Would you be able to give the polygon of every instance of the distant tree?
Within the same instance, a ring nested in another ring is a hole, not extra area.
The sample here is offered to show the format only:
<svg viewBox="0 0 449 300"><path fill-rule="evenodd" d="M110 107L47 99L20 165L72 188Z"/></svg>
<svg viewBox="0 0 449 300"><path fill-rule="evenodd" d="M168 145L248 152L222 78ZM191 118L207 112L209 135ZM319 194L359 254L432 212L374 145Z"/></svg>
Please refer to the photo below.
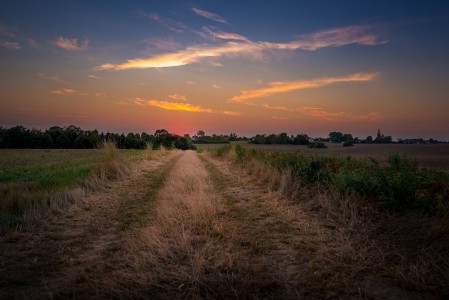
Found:
<svg viewBox="0 0 449 300"><path fill-rule="evenodd" d="M154 136L153 145L153 149L158 149L162 146L167 149L171 149L175 146L173 145L174 141L174 138L167 130L163 129L159 129L155 131Z"/></svg>
<svg viewBox="0 0 449 300"><path fill-rule="evenodd" d="M267 136L265 140L265 144L276 144L277 140L277 138L276 134L271 134Z"/></svg>
<svg viewBox="0 0 449 300"><path fill-rule="evenodd" d="M308 145L309 143L309 137L305 134L297 134L293 139L293 144L300 145Z"/></svg>
<svg viewBox="0 0 449 300"><path fill-rule="evenodd" d="M377 135L375 139L374 138L374 143L381 144L387 144L392 143L392 137L390 136L386 136L380 132L380 129L378 129Z"/></svg>
<svg viewBox="0 0 449 300"><path fill-rule="evenodd" d="M183 137L180 137L176 139L174 144L175 148L182 150L187 150L191 149L191 143L187 138Z"/></svg>
<svg viewBox="0 0 449 300"><path fill-rule="evenodd" d="M94 146L91 140L88 136L84 135L79 135L75 140L74 144L74 148L85 149L90 149L94 148Z"/></svg>
<svg viewBox="0 0 449 300"><path fill-rule="evenodd" d="M261 134L257 134L257 135L252 138L251 137L251 142L255 144L264 144L266 139L266 138L265 134L259 135Z"/></svg>
<svg viewBox="0 0 449 300"><path fill-rule="evenodd" d="M238 138L237 134L233 133L230 133L229 137L229 141L237 141L238 139Z"/></svg>
<svg viewBox="0 0 449 300"><path fill-rule="evenodd" d="M354 143L354 139L352 135L353 134L343 134L342 139L343 144L345 142L352 143L352 144Z"/></svg>
<svg viewBox="0 0 449 300"><path fill-rule="evenodd" d="M284 132L277 135L276 140L277 143L280 144L289 144L291 141L288 135L286 135L288 134Z"/></svg>
<svg viewBox="0 0 449 300"><path fill-rule="evenodd" d="M202 138L205 136L205 132L203 130L199 130L196 135L197 135L197 137L201 139Z"/></svg>
<svg viewBox="0 0 449 300"><path fill-rule="evenodd" d="M343 138L343 133L339 132L330 132L329 135L329 141L333 143L340 143L344 141Z"/></svg>
<svg viewBox="0 0 449 300"><path fill-rule="evenodd" d="M365 140L365 143L370 144L374 143L373 142L373 140L372 136L367 136Z"/></svg>

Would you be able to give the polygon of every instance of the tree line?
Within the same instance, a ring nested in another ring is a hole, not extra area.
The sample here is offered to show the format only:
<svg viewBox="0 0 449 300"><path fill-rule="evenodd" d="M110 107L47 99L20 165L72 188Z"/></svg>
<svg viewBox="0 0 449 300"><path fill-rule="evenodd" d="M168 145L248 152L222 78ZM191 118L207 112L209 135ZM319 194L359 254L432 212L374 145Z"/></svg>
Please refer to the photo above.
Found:
<svg viewBox="0 0 449 300"><path fill-rule="evenodd" d="M152 144L152 149L158 149L162 146L167 149L179 149L184 150L197 148L192 143L190 137L186 135L182 137L171 133L164 129L157 129L153 135L144 132L140 134L136 133L120 134L108 132L103 132L99 133L98 130L83 130L79 127L72 125L65 127L54 126L49 128L44 131L35 128L29 129L20 125L15 127L7 128L0 127L0 148L41 148L72 149L91 149L98 148L105 141L113 141L119 149L145 149L148 144Z"/></svg>
<svg viewBox="0 0 449 300"><path fill-rule="evenodd" d="M441 142L432 138L425 140L421 138L411 139L398 139L397 141L393 141L392 137L388 135L384 135L378 128L377 134L374 138L370 135L363 139L355 137L351 134L334 131L329 133L329 135L325 138L311 138L306 134L288 135L287 133L273 134L265 135L267 134L259 134L249 139L249 143L260 144L283 144L304 145L308 145L313 142L323 142L340 143L346 146L351 146L355 144L389 144L393 143L408 144L432 144L441 143Z"/></svg>
<svg viewBox="0 0 449 300"><path fill-rule="evenodd" d="M200 144L227 144L232 141L248 141L248 138L244 137L238 137L236 133L230 133L230 135L225 135L221 134L221 135L214 134L210 135L206 135L204 131L203 130L199 130L196 135L195 134L192 138L193 143Z"/></svg>
<svg viewBox="0 0 449 300"><path fill-rule="evenodd" d="M234 133L227 135L206 135L204 131L200 130L192 138L187 134L181 136L170 133L164 129L157 129L154 134L142 133L135 133L121 134L108 132L104 133L97 130L83 130L79 127L72 125L65 127L53 126L43 131L35 128L29 129L21 125L9 128L0 127L0 148L46 148L69 149L89 149L98 148L105 141L113 141L119 149L144 149L151 143L153 150L162 147L169 149L196 149L195 144L224 144L234 141L246 141L256 144L279 144L308 145L312 142L322 142L341 143L345 146L363 143L374 144L405 143L409 144L424 143L441 143L434 139L425 140L421 138L413 139L398 139L394 143L391 136L385 135L378 130L376 137L368 136L364 139L352 136L352 134L333 131L325 138L312 138L305 134L289 135L285 132L278 134L258 134L250 138L239 137Z"/></svg>

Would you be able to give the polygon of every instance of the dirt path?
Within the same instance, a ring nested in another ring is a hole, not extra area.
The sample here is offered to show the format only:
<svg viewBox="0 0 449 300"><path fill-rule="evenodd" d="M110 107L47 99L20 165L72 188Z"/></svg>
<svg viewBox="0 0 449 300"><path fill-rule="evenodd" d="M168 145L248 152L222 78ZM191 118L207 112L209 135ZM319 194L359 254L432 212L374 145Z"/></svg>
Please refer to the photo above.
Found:
<svg viewBox="0 0 449 300"><path fill-rule="evenodd" d="M127 247L117 252L112 260L101 268L109 270L107 277L92 276L88 279L98 298L201 298L205 299L224 298L273 298L277 299L339 297L345 295L347 282L342 278L334 278L331 261L341 261L334 256L351 250L350 244L342 240L337 229L328 228L282 197L255 183L254 178L243 173L236 173L232 167L224 162L198 156L195 152L187 151L177 162L163 187L158 191L151 219L146 227L129 234L126 243Z"/></svg>
<svg viewBox="0 0 449 300"><path fill-rule="evenodd" d="M124 180L112 182L105 188L89 195L77 204L71 207L66 213L50 217L46 220L42 220L36 227L8 234L0 240L0 299L13 298L17 299L44 298L58 295L61 291L71 293L76 286L78 280L84 276L83 274L95 271L98 262L106 260L113 253L122 247L122 239L125 233L140 224L145 222L145 217L151 209L156 192L162 185L166 177L180 153L172 153L153 160L147 160L140 163L130 176Z"/></svg>
<svg viewBox="0 0 449 300"><path fill-rule="evenodd" d="M263 291L254 296L263 298L267 297L281 299L306 298L325 298L340 297L348 292L345 286L349 283L343 278L335 278L338 274L333 274L335 265L343 258L335 256L342 255L347 256L353 254L351 244L346 240L344 235L335 228L305 212L300 206L284 198L280 193L270 191L268 184L264 186L257 182L255 176L249 175L228 163L205 156L204 160L206 164L217 189L221 191L229 211L229 216L238 222L238 229L239 245L253 257L257 257L264 262L264 275L272 279L276 284L274 289L267 294Z"/></svg>
<svg viewBox="0 0 449 300"><path fill-rule="evenodd" d="M354 298L365 297L384 298L382 294L368 293L364 282L357 280L365 268L363 258L371 249L368 244L364 248L354 245L350 235L329 220L315 215L298 204L284 198L280 193L272 192L253 175L243 171L228 163L191 151L186 151L179 155L173 154L157 160L145 162L135 174L126 180L112 184L110 189L91 195L87 201L62 217L56 217L31 233L18 233L2 240L0 273L8 275L0 278L0 298L76 298L127 299L144 298L159 299L190 298L197 299L236 298L241 299ZM387 291L386 298L408 298L401 291L383 287Z"/></svg>

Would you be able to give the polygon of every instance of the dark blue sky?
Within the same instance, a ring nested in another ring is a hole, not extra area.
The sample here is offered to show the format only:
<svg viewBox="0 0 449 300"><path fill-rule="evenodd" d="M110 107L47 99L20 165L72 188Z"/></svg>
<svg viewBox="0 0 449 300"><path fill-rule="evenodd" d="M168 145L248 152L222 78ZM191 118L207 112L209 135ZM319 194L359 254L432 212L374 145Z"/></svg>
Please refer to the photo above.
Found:
<svg viewBox="0 0 449 300"><path fill-rule="evenodd" d="M449 139L449 123L445 114L449 109L448 87L449 73L449 1L150 1L16 1L3 0L0 4L0 127L21 124L40 127L71 124L115 130L151 130L163 127L176 131L194 132L199 129L227 133L231 131L243 134L284 131L324 135L333 130L349 131L361 136L374 133L379 127L395 137L423 136Z"/></svg>

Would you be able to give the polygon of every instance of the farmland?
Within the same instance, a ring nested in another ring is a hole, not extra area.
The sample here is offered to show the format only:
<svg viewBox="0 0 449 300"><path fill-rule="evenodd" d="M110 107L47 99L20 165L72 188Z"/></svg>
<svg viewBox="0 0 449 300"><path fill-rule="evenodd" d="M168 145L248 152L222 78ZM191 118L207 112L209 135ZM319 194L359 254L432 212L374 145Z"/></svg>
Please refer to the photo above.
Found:
<svg viewBox="0 0 449 300"><path fill-rule="evenodd" d="M9 150L1 149L0 154L0 195L2 199L0 206L1 213L0 218L0 231L7 227L20 223L24 214L31 211L45 209L43 206L51 206L55 209L60 209L64 202L71 201L81 193L80 186L85 189L94 184L93 177L104 176L104 164L107 159L105 151L100 149L90 150L44 149L21 149ZM148 153L144 151L126 150L120 150L120 156L127 162L132 163Z"/></svg>
<svg viewBox="0 0 449 300"><path fill-rule="evenodd" d="M233 142L248 148L252 148L263 151L277 151L296 152L298 151L302 153L315 155L344 157L348 156L359 157L372 157L381 161L386 161L389 155L394 154L400 154L417 161L424 167L439 168L445 170L449 170L449 144L387 144L358 144L352 147L344 147L340 144L326 143L328 149L311 149L304 145L269 145L251 144L243 142ZM217 148L222 145L216 144L199 144L196 146L200 149Z"/></svg>
<svg viewBox="0 0 449 300"><path fill-rule="evenodd" d="M326 149L311 149L300 146L259 146L238 144L233 146L203 145L200 151L128 150L2 150L2 185L28 186L31 182L37 187L28 191L31 195L39 189L48 193L78 188L84 192L61 209L48 212L44 210L27 223L4 231L0 239L0 298L218 298L358 298L439 298L448 296L449 263L445 254L449 250L447 224L447 172L423 169L402 156L388 156L389 153L408 153L424 166L432 161L426 159L426 150L435 163L447 161L447 145L433 145L425 148L420 145L359 145L349 148L333 145ZM398 194L416 196L418 205L405 206L398 210L384 201ZM367 175L371 195L357 189L362 181L354 181L354 174ZM430 195L438 195L439 202L428 201L430 206L421 206L421 200L430 187ZM102 174L106 175L101 184L91 185ZM126 170L118 176L106 176L121 170ZM383 186L391 182L392 193ZM124 165L126 169L117 168L117 164ZM381 183L372 190L375 182Z"/></svg>

